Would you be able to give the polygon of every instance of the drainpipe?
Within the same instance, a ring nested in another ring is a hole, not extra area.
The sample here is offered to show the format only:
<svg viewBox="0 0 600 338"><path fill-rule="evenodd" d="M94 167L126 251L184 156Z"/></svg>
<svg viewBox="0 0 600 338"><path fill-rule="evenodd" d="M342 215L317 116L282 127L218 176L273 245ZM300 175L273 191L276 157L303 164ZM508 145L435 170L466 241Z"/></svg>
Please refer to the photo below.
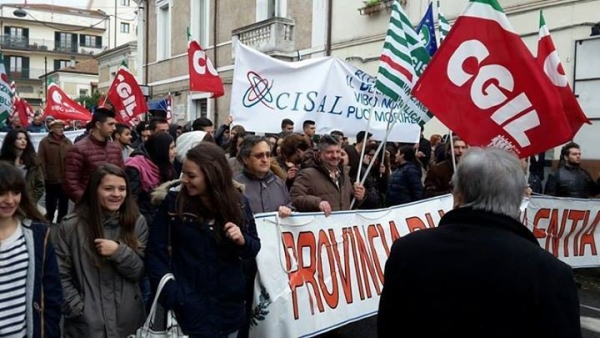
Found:
<svg viewBox="0 0 600 338"><path fill-rule="evenodd" d="M150 1L146 0L145 13L145 38L144 36L145 42L145 57L144 55L145 63L145 69L144 84L146 85L148 84L149 74L148 63L149 65L149 13Z"/></svg>
<svg viewBox="0 0 600 338"><path fill-rule="evenodd" d="M333 7L333 0L328 0L327 17L327 30L326 41L325 52L326 56L330 56L331 55L332 45L332 28L333 10L332 5Z"/></svg>
<svg viewBox="0 0 600 338"><path fill-rule="evenodd" d="M218 67L217 52L217 35L218 19L218 15L217 0L214 0L213 21L214 28L213 31L213 45L214 55L213 60L215 69L219 68ZM218 126L219 117L218 106L218 100L216 97L214 100L214 119L213 123Z"/></svg>

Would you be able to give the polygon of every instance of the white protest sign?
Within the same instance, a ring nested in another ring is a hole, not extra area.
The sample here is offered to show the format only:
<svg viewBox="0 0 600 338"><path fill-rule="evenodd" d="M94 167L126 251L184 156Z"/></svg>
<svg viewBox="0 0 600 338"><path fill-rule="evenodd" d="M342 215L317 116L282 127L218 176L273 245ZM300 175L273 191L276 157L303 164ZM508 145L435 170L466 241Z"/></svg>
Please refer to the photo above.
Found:
<svg viewBox="0 0 600 338"><path fill-rule="evenodd" d="M396 121L388 141L414 143L418 141L420 136L420 127L408 113L403 112L401 104L375 92L374 88L376 79L357 68L339 59L331 57L311 59L297 62L284 62L258 52L240 43L236 47L234 73L231 96L231 114L239 124L250 130L262 133L278 133L281 129L281 120L288 118L295 122L295 132L302 132L302 123L306 120L316 121L317 133L324 134L334 130L342 130L346 136L354 136L360 131L366 129L369 117L371 119L370 130L375 140L383 140L389 122Z"/></svg>
<svg viewBox="0 0 600 338"><path fill-rule="evenodd" d="M452 195L445 196L421 202L386 209L337 212L326 218L320 213L305 213L278 220L273 213L256 215L257 227L262 247L256 260L259 272L255 284L255 299L252 317L255 325L251 330L251 337L305 337L312 336L377 313L383 281L384 266L394 240L418 229L436 227L444 212L452 209Z"/></svg>
<svg viewBox="0 0 600 338"><path fill-rule="evenodd" d="M453 199L450 195L386 209L337 212L326 218L320 213L303 213L279 220L274 213L255 215L262 247L257 258L258 273L255 282L254 306L251 315L252 320L251 337L311 337L377 313L380 293L383 286L383 272L393 241L414 231L436 227L443 214L453 208ZM600 266L598 250L600 244L596 237L600 220L600 203L596 200L565 199L546 196L535 196L522 202L521 220L534 234L543 248L574 268Z"/></svg>

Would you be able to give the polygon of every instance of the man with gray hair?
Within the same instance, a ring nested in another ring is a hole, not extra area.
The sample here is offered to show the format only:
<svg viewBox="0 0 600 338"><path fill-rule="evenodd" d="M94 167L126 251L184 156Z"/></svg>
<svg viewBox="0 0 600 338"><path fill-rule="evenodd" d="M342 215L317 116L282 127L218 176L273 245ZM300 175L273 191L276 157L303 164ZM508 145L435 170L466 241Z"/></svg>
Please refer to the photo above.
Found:
<svg viewBox="0 0 600 338"><path fill-rule="evenodd" d="M385 269L383 290L380 299L378 319L378 338L397 336L399 327L405 336L433 337L450 336L489 337L581 337L578 294L571 268L540 247L532 232L519 221L520 207L525 191L526 183L519 161L514 155L497 148L471 148L463 157L452 180L455 208L444 215L437 228L421 230L399 239L393 244Z"/></svg>

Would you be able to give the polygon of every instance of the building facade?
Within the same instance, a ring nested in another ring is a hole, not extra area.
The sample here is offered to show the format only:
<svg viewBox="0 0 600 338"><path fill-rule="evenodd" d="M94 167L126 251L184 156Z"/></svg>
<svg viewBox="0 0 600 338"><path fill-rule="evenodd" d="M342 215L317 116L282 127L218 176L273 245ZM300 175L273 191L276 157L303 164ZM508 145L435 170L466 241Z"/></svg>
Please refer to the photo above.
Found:
<svg viewBox="0 0 600 338"><path fill-rule="evenodd" d="M104 14L108 17L107 21L106 44L107 49L112 49L130 42L135 41L137 37L138 11L138 4L133 0L114 0L110 1L104 0L89 0L87 6L87 10L100 12Z"/></svg>
<svg viewBox="0 0 600 338"><path fill-rule="evenodd" d="M103 94L106 94L115 76L118 69L124 61L132 74L137 74L138 50L137 45L137 41L132 41L114 48L113 48L96 55L96 59L98 62L98 91Z"/></svg>
<svg viewBox="0 0 600 338"><path fill-rule="evenodd" d="M0 42L9 81L15 81L19 94L34 106L40 105L45 98L44 74L69 66L73 66L78 62L91 59L105 48L106 16L98 12L58 6L32 4L27 6L8 5L0 5L0 29L3 33Z"/></svg>
<svg viewBox="0 0 600 338"><path fill-rule="evenodd" d="M174 91L181 93L178 104L186 105L187 121L203 114L222 122L229 113L231 81L233 69L232 47L237 39L269 55L290 61L327 55L339 57L371 74L376 75L390 15L392 0L375 1L377 5L368 7L363 0L317 0L307 1L265 0L213 1L209 0L148 0L141 3L147 7L147 31L147 48L143 55L143 79L151 88L153 98ZM575 90L586 113L593 120L600 120L600 99L590 94L590 82L600 87L600 63L584 59L582 53L577 54L576 47L585 44L589 46L587 54L593 54L596 39L600 51L600 39L590 38L591 28L600 21L597 11L600 6L600 0L502 0L500 2L514 27L534 55L537 49L539 12L543 11L567 75L573 85L582 80ZM193 38L198 39L215 65L225 83L226 95L218 99L207 99L207 93L188 93L186 29L189 25ZM399 0L415 27L426 11L429 0ZM466 6L468 0L441 1L442 11L452 24ZM592 135L598 135L595 125L584 127L575 139L583 144L592 144ZM426 124L425 135L447 133L447 129L435 118ZM600 148L591 147L583 153L600 160Z"/></svg>

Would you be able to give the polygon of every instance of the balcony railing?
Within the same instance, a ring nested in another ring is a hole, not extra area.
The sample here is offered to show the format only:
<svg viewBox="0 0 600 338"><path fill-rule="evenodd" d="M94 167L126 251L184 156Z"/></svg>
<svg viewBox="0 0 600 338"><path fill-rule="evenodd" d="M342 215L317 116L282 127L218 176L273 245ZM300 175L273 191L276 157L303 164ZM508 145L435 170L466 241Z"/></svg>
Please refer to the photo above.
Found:
<svg viewBox="0 0 600 338"><path fill-rule="evenodd" d="M28 80L36 80L40 81L39 77L45 74L44 69L30 68L20 68L22 69L14 70L6 69L6 71L9 81Z"/></svg>
<svg viewBox="0 0 600 338"><path fill-rule="evenodd" d="M279 17L275 17L246 26L238 28L232 31L232 37L234 42L237 40L252 48L269 55L276 56L281 56L285 57L296 50L294 38L294 28L295 22L291 19Z"/></svg>
<svg viewBox="0 0 600 338"><path fill-rule="evenodd" d="M82 46L78 44L74 44L51 40L30 38L20 36L0 35L0 47L4 50L18 50L31 51L50 52L74 54L96 55L104 50L104 46Z"/></svg>

